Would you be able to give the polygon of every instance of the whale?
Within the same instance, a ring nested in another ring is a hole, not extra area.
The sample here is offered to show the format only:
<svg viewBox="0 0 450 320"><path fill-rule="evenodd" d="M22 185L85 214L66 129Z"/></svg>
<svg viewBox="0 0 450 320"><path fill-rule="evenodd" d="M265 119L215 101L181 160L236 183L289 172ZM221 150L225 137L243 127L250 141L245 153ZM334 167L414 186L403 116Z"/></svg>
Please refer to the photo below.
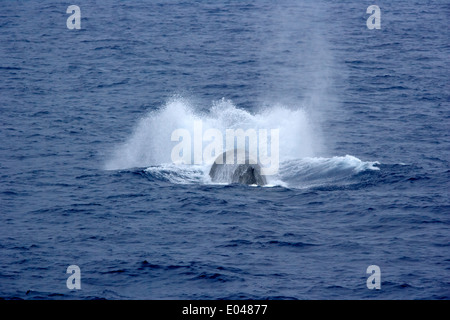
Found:
<svg viewBox="0 0 450 320"><path fill-rule="evenodd" d="M254 185L263 186L267 184L267 181L265 176L261 174L261 166L249 156L249 152L245 152L245 163L237 163L234 158L238 150L230 150L218 156L211 167L209 174L212 182L219 183L226 183L250 185ZM227 163L227 158L229 161L233 163ZM230 161L231 158L234 161Z"/></svg>

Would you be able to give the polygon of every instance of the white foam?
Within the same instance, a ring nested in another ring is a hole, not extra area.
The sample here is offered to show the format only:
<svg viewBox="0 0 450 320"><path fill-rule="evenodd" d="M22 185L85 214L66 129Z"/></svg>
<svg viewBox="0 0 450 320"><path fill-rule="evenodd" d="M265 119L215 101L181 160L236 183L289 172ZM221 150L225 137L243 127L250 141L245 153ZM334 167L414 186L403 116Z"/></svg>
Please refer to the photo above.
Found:
<svg viewBox="0 0 450 320"><path fill-rule="evenodd" d="M357 175L358 173L366 171L376 171L380 168L376 166L380 163L376 161L363 161L350 155L344 156L336 156L328 158L322 157L310 157L299 159L295 159L283 162L280 166L280 172L274 179L284 182L284 186L299 188L308 187L345 181Z"/></svg>

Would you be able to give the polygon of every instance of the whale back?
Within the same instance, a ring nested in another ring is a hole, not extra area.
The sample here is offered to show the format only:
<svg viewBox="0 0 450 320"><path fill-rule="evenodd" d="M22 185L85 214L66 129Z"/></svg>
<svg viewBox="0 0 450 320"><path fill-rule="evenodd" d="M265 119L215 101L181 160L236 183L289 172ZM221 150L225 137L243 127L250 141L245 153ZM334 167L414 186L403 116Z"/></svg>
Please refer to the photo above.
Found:
<svg viewBox="0 0 450 320"><path fill-rule="evenodd" d="M209 174L211 178L212 182L225 183L236 183L250 185L255 184L261 186L268 184L267 183L265 176L261 174L261 166L249 156L248 152L245 153L245 164L237 164L234 158L237 152L230 150L218 156L211 167ZM230 159L233 159L233 163L229 164L227 162L227 158L231 163Z"/></svg>

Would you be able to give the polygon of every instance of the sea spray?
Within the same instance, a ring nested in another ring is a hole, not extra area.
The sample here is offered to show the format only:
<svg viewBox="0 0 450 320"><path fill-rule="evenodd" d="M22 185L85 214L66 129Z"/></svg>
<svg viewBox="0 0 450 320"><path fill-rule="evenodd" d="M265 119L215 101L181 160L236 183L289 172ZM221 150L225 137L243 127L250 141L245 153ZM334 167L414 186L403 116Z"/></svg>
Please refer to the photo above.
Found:
<svg viewBox="0 0 450 320"><path fill-rule="evenodd" d="M260 113L254 114L235 106L231 101L224 99L214 102L209 111L201 113L186 99L177 97L170 100L161 110L151 111L139 121L130 138L125 142L117 146L105 167L110 170L131 168L172 163L172 154L177 142L171 139L173 133L177 130L185 130L191 137L198 136L194 124L201 122L203 132L212 129L220 131L226 137L227 130L235 130L239 129L246 130L252 129L258 132L265 130L279 130L279 157L280 161L291 159L315 156L320 147L320 143L314 134L310 121L306 112L301 109L290 109L280 105L263 109ZM193 154L196 141L192 143L191 155ZM189 163L201 164L198 160ZM204 142L203 148L208 145ZM223 146L227 145L225 140Z"/></svg>

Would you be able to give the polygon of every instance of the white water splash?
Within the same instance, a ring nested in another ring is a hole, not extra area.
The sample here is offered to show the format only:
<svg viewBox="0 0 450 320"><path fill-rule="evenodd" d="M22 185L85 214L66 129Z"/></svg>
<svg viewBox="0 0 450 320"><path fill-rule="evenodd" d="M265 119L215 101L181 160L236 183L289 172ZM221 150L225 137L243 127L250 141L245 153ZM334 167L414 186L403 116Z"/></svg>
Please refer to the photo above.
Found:
<svg viewBox="0 0 450 320"><path fill-rule="evenodd" d="M253 129L257 131L261 129L279 129L279 153L281 161L291 159L314 156L319 150L321 145L319 139L314 133L307 113L302 109L293 110L282 106L277 106L265 109L259 113L253 114L245 110L237 108L231 101L223 99L213 103L208 113L195 112L201 108L196 108L188 101L182 98L174 98L165 105L161 110L149 112L144 118L140 120L130 138L115 149L111 158L107 162L104 168L111 170L150 166L171 163L171 151L178 142L171 141L171 133L180 128L188 130L193 137L194 121L202 120L203 131L213 128L222 132L225 137L226 129ZM203 148L207 146L208 142L203 142Z"/></svg>

